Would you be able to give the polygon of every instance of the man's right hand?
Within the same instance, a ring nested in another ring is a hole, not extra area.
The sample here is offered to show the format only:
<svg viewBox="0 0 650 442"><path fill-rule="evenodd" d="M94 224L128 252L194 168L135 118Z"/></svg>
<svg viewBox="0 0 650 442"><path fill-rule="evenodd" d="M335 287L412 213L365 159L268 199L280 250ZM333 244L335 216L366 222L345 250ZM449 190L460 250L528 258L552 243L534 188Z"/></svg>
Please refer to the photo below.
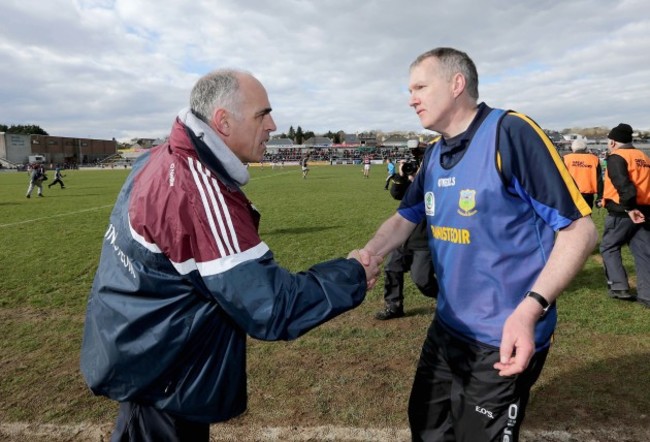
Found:
<svg viewBox="0 0 650 442"><path fill-rule="evenodd" d="M383 258L379 256L370 254L370 253L363 249L355 249L348 255L348 259L355 259L362 264L366 273L367 289L370 290L374 287L380 274L380 266L383 260Z"/></svg>

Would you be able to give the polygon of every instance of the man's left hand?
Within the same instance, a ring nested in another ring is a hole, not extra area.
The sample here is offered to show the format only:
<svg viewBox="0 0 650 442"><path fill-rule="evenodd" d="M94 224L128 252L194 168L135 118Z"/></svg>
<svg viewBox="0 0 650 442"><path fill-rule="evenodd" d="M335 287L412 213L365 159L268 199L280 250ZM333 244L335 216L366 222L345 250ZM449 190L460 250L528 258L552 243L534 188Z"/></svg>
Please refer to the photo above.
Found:
<svg viewBox="0 0 650 442"><path fill-rule="evenodd" d="M534 331L535 325L541 314L541 306L534 300L530 298L525 298L513 313L509 316L504 325L502 339L500 349L500 362L494 363L494 368L499 370L499 376L512 376L522 373L527 367L535 351Z"/></svg>
<svg viewBox="0 0 650 442"><path fill-rule="evenodd" d="M631 220L636 224L640 224L644 222L645 222L645 217L641 211L637 209L634 209L627 212Z"/></svg>

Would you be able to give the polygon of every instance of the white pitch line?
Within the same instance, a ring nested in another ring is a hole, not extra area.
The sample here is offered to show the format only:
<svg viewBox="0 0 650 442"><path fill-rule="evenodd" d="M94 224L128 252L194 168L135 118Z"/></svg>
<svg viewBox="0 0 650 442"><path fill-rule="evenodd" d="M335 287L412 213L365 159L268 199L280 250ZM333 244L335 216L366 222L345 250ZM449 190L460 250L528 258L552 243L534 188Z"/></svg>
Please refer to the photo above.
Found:
<svg viewBox="0 0 650 442"><path fill-rule="evenodd" d="M306 427L297 426L287 427L244 427L225 424L213 424L210 430L210 442L238 440L236 441L311 441L316 440L374 442L407 442L410 438L410 432L407 428L391 429L381 429L328 426ZM92 441L107 440L112 432L114 425L110 424L101 425L86 423L67 425L45 424L19 422L15 423L0 423L0 439L8 437L12 440L26 440L38 438L46 438L51 441L68 440L85 440Z"/></svg>
<svg viewBox="0 0 650 442"><path fill-rule="evenodd" d="M111 205L106 205L77 211L64 213L55 215L51 215L46 217L25 220L13 223L4 224L0 224L0 228L17 226L18 225L40 221L46 220L48 219L68 216L86 212L98 210L113 206L115 204L109 204Z"/></svg>
<svg viewBox="0 0 650 442"><path fill-rule="evenodd" d="M297 170L299 171L293 171L273 172L273 175L269 175L261 176L251 177L250 181L255 181L263 179L273 178L279 176L292 174L296 174L296 176L301 176L296 173L301 171Z"/></svg>
<svg viewBox="0 0 650 442"><path fill-rule="evenodd" d="M106 205L82 210L44 217L25 220L13 223L0 224L0 228L11 227L24 224L41 221L49 219L73 215L81 213L103 209L109 207L113 207L114 203L109 205ZM260 179L269 178L273 176L266 176L264 177L259 177L251 178L251 181L255 181ZM288 171L281 173L275 174L275 176L283 175L292 173Z"/></svg>
<svg viewBox="0 0 650 442"><path fill-rule="evenodd" d="M329 425L309 427L296 426L282 427L240 426L224 423L210 425L210 441L267 441L271 442L282 441L315 441L404 442L411 440L409 428L366 428L344 427ZM114 427L113 423L98 424L86 423L62 425L37 423L17 422L13 423L0 423L0 440L33 440L64 441L74 440L93 441L108 440ZM521 442L545 441L552 442L563 442L571 440L610 440L609 436L613 434L642 437L634 440L648 440L646 436L650 434L647 428L609 427L583 429L577 428L572 431L554 430L521 430ZM627 437L623 440L632 440Z"/></svg>

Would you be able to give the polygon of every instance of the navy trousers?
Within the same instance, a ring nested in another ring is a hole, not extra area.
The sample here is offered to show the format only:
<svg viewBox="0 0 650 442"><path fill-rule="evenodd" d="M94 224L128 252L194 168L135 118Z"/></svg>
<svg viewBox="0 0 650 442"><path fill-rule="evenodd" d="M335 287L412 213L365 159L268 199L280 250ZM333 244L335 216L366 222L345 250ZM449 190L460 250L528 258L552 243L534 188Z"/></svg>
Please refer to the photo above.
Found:
<svg viewBox="0 0 650 442"><path fill-rule="evenodd" d="M122 402L120 406L115 429L112 435L111 442L209 442L209 424L188 421L152 407L131 402Z"/></svg>

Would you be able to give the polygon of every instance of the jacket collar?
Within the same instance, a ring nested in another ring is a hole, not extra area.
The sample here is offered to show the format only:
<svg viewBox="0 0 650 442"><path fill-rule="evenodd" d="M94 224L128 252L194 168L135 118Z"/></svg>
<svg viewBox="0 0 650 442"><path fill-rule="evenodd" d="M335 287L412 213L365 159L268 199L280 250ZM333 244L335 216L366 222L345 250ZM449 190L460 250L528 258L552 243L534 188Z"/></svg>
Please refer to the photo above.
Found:
<svg viewBox="0 0 650 442"><path fill-rule="evenodd" d="M205 165L216 173L229 181L233 181L238 186L243 186L248 183L250 176L246 167L234 154L215 132L212 128L193 114L189 108L185 108L179 112L177 119L187 130L193 145L200 159Z"/></svg>

